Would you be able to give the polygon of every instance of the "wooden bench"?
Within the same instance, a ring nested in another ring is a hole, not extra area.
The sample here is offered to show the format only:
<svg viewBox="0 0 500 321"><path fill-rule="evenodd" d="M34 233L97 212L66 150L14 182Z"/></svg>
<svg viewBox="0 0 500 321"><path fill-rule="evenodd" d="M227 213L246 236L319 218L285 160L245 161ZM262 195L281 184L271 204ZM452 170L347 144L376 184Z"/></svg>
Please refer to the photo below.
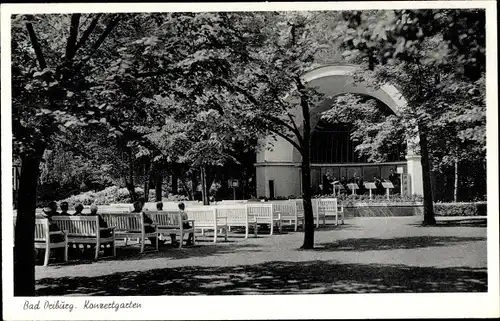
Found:
<svg viewBox="0 0 500 321"><path fill-rule="evenodd" d="M326 218L318 209L318 199L312 199L311 202L313 213L314 221L317 229L319 227L319 223L322 218L323 220L323 224L326 224ZM295 201L297 208L297 218L303 222L303 226L304 228L305 221L304 212L303 199L297 199L293 200Z"/></svg>
<svg viewBox="0 0 500 321"><path fill-rule="evenodd" d="M114 227L99 227L99 216L55 216L51 219L59 228L67 233L68 243L73 244L90 244L95 245L95 259L97 259L101 245L105 245L109 244L113 250L113 256L116 256L116 249L115 242ZM112 234L108 237L102 237L100 233L109 231Z"/></svg>
<svg viewBox="0 0 500 321"><path fill-rule="evenodd" d="M55 231L51 232L49 227L50 225L49 219L35 219L35 238L34 236L35 243L35 249L45 249L44 267L48 265L50 256L50 250L60 248L64 248L64 261L68 261L68 239L64 231ZM65 241L61 242L50 242L50 235L63 235Z"/></svg>
<svg viewBox="0 0 500 321"><path fill-rule="evenodd" d="M142 213L102 213L101 216L106 222L108 226L114 226L114 235L115 239L124 238L127 246L128 238L138 238L141 245L140 253L144 253L145 247L145 240L150 237L155 237L156 239L155 249L158 251L158 238L159 234L157 230L156 224L148 224L144 223L144 218ZM146 226L150 226L154 228L153 232L145 233Z"/></svg>
<svg viewBox="0 0 500 321"><path fill-rule="evenodd" d="M318 199L317 205L318 217L323 217L323 223L325 226L326 222L326 217L329 216L334 216L335 218L335 225L338 225L339 221L339 216L341 217L341 221L343 225L344 223L344 214L343 207L339 211L337 200L336 198L324 198L322 199Z"/></svg>
<svg viewBox="0 0 500 321"><path fill-rule="evenodd" d="M298 216L297 205L296 201L292 200L290 201L283 201L273 202L273 210L275 214L280 214L281 224L279 225L283 226L285 222L294 227L294 231L297 231L299 222L302 222L302 228L304 228L304 220L303 215L300 217Z"/></svg>
<svg viewBox="0 0 500 321"><path fill-rule="evenodd" d="M214 235L213 242L216 243L218 230L224 230L225 242L228 238L228 230L227 217L222 217L220 213L217 210L217 208L211 207L194 207L186 209L186 212L190 220L194 220L196 223L196 229L201 229L202 235L204 235L205 230L214 230Z"/></svg>
<svg viewBox="0 0 500 321"><path fill-rule="evenodd" d="M179 210L175 211L154 211L148 212L149 216L157 226L157 230L159 234L164 234L168 235L172 234L179 235L180 239L179 248L182 248L183 241L186 234L193 233L193 245L197 244L196 243L195 234L195 220L182 220L181 212ZM192 223L190 229L185 229L183 225L184 222Z"/></svg>
<svg viewBox="0 0 500 321"><path fill-rule="evenodd" d="M247 206L243 204L239 204L235 205L219 205L215 206L217 213L217 217L225 217L227 221L228 230L232 227L245 227L245 238L248 238L249 230L250 227L253 227L255 238L258 233L258 226L257 221L254 217L250 217L248 214Z"/></svg>
<svg viewBox="0 0 500 321"><path fill-rule="evenodd" d="M312 199L311 202L312 202L312 206L315 223L316 228L318 228L320 225L320 221L322 221L324 227L326 224L326 219L325 212L322 210L320 210L320 199Z"/></svg>
<svg viewBox="0 0 500 321"><path fill-rule="evenodd" d="M258 203L254 204L246 204L248 215L251 219L256 221L258 225L259 224L270 224L270 235L272 235L274 230L274 226L277 225L280 231L281 229L281 214L274 212L273 208L273 204L261 204Z"/></svg>

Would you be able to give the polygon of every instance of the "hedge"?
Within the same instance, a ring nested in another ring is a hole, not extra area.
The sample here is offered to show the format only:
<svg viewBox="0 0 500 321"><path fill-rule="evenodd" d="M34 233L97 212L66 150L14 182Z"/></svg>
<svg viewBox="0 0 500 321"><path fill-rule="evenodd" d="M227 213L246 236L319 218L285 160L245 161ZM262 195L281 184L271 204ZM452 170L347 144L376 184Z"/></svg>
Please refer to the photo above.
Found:
<svg viewBox="0 0 500 321"><path fill-rule="evenodd" d="M130 202L130 196L128 190L125 188L120 188L117 186L112 186L98 192L89 191L81 194L71 196L71 197L58 201L59 202L65 201L68 202L70 208L73 208L76 204L81 203L84 205L89 205L93 204L100 205L108 205L116 203L126 203ZM187 197L180 195L169 195L168 198L163 197L163 201L183 201L187 200ZM155 202L155 190L150 188L148 202ZM138 196L141 197L145 194L141 187L136 187L135 190Z"/></svg>
<svg viewBox="0 0 500 321"><path fill-rule="evenodd" d="M434 206L434 211L436 216L487 216L487 203L435 203Z"/></svg>

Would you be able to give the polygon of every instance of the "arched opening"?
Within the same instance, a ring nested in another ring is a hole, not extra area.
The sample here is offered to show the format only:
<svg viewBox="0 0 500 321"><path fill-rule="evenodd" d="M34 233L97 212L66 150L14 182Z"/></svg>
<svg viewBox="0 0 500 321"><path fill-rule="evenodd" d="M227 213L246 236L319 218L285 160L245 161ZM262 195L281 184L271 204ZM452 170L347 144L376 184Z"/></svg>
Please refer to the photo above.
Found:
<svg viewBox="0 0 500 321"><path fill-rule="evenodd" d="M318 120L311 135L311 167L312 187L314 192L318 194L332 192L323 186L325 174L332 181L345 179L349 180L355 176L358 176L365 181L371 181L375 176L383 179L388 178L391 169L403 173L407 173L406 156L406 145L403 138L401 143L387 148L384 162L378 162L370 161L369 157L360 153L356 148L361 142L351 136L355 126L352 123L326 120L320 116L330 111L325 109L318 116ZM395 114L393 110L379 100L368 95L356 94L355 96L360 99L360 104L369 101L375 104L374 114L376 113L380 121L384 117ZM332 104L333 100L326 103ZM342 94L337 96L338 97L346 94Z"/></svg>
<svg viewBox="0 0 500 321"><path fill-rule="evenodd" d="M312 133L311 140L311 162L317 164L358 163L370 163L366 155L361 155L356 151L356 147L360 142L351 137L354 127L352 123L344 122L334 122L326 120L320 117ZM391 146L387 151L387 162L394 162L405 161L406 149L406 144L399 144L396 146ZM395 113L386 105L372 97L365 95L357 94L356 96L361 99L361 102L370 101L375 102L381 117L386 117ZM322 114L328 111L323 111Z"/></svg>
<svg viewBox="0 0 500 321"><path fill-rule="evenodd" d="M419 156L413 148L406 149L404 144L388 152L383 162L369 162L367 158L354 153L356 142L351 141L349 124L325 124L321 119L322 113L332 108L331 102L327 99L310 111L310 123L313 130L312 135L311 158L311 185L313 193L320 194L321 177L327 173L331 176L339 178L343 176L351 178L355 175L371 180L376 176L387 180L391 169L404 175L401 191L406 195L414 194L422 195L422 172ZM315 88L327 97L335 97L346 94L354 94L361 95L378 100L380 110L388 114L399 114L406 101L396 87L391 84L385 84L376 89L366 84L354 81L353 74L360 67L353 65L328 65L310 71L301 77L308 87ZM267 145L271 139L266 138L261 144L271 147L258 151L256 167L257 189L257 196L270 196L268 182L273 181L276 196L301 195L302 186L301 167L302 158L300 152L283 139L279 139L271 146ZM290 112L296 117L299 126L302 121L302 114L298 106ZM413 144L415 137L404 137L403 141Z"/></svg>

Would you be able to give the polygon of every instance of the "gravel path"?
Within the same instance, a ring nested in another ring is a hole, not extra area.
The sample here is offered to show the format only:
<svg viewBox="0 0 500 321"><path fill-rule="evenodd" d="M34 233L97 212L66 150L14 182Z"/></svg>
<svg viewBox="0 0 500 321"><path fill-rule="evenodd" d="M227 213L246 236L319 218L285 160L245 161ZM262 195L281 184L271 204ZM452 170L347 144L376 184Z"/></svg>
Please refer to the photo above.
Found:
<svg viewBox="0 0 500 321"><path fill-rule="evenodd" d="M258 238L244 239L241 234L233 234L229 242L210 243L208 238L194 247L177 249L166 246L157 253L139 254L136 247L120 248L117 258L103 259L96 262L88 261L75 261L64 264L36 268L37 290L39 295L161 295L209 294L320 293L413 292L444 292L487 291L486 258L486 228L479 226L452 226L420 227L421 217L384 217L379 218L355 218L347 220L344 226L323 228L315 232L316 246L315 250L299 250L303 237L302 232L286 232L280 235L260 234Z"/></svg>

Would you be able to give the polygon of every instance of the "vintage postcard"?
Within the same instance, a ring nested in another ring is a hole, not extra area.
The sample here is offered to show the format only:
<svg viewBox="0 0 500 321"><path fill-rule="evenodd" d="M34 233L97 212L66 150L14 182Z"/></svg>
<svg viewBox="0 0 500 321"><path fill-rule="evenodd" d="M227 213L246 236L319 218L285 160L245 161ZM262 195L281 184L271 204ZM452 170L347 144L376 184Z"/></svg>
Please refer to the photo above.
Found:
<svg viewBox="0 0 500 321"><path fill-rule="evenodd" d="M451 318L499 317L498 184L498 131L496 6L494 1L448 1L364 2L340 2L7 4L1 6L3 315L6 320L304 319Z"/></svg>

